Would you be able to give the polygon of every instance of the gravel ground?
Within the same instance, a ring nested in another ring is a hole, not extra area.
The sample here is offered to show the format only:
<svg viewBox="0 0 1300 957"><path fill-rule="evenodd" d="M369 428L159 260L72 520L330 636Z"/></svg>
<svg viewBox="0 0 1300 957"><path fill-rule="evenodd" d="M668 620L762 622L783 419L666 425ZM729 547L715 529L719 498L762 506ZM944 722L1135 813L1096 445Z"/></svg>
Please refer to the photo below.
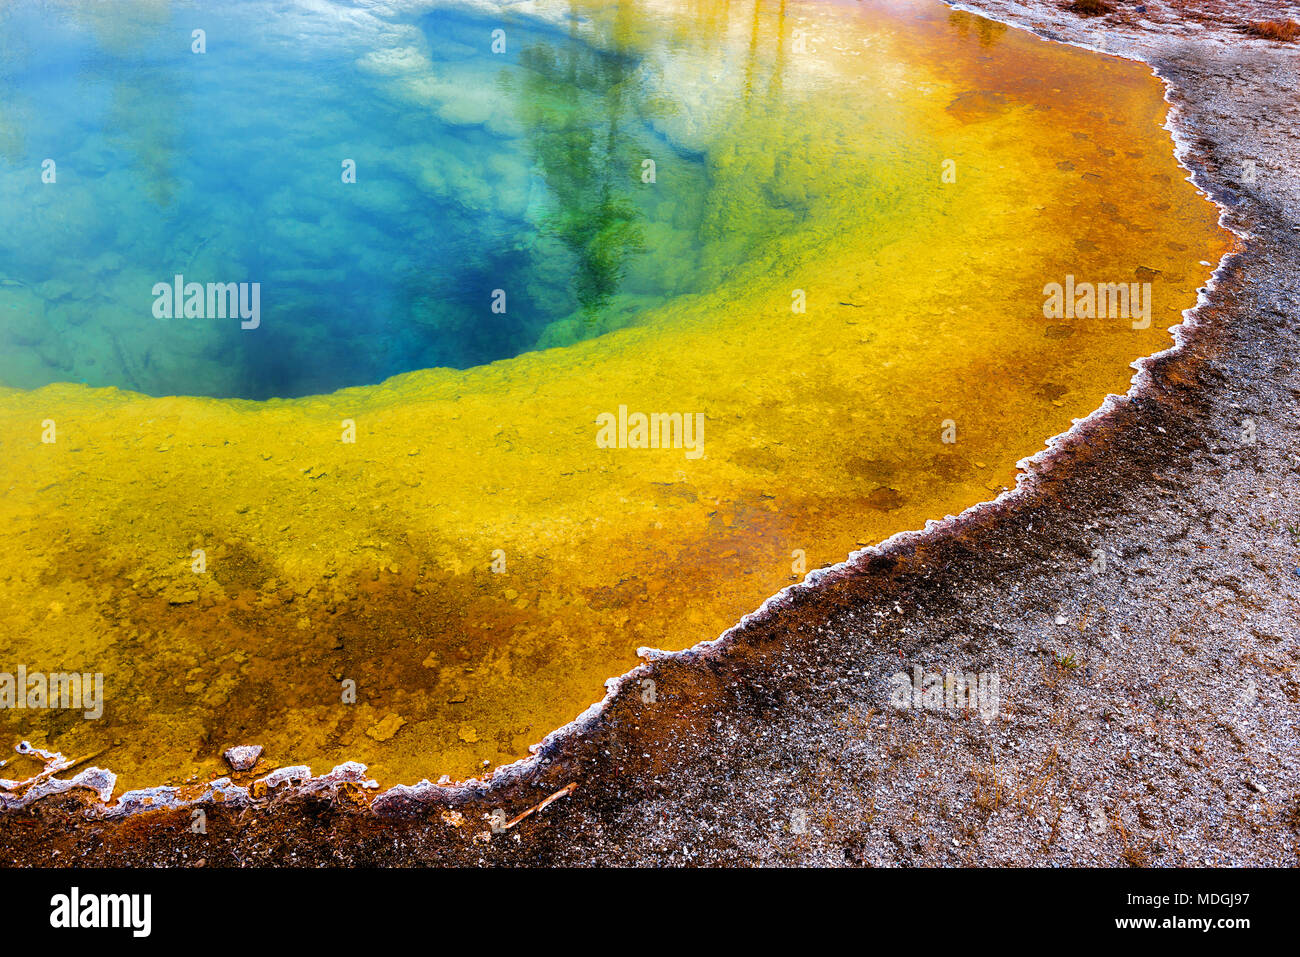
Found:
<svg viewBox="0 0 1300 957"><path fill-rule="evenodd" d="M1293 3L1121 2L1115 15L1083 19L1056 4L983 0L962 5L1050 36L1148 60L1168 80L1185 161L1246 238L1185 337L1184 350L1152 360L1140 392L1091 420L1035 469L1023 491L922 536L908 536L753 616L722 642L690 654L655 658L623 683L602 714L546 743L533 764L499 775L494 785L395 790L369 808L357 784L324 783L206 805L206 833L194 833L190 809L160 810L107 821L88 815L88 791L70 792L0 816L0 861L9 864L458 864L1295 865L1300 844L1300 625L1300 440L1300 162L1300 47L1247 37L1241 23L1297 15ZM914 670L998 675L996 708L891 708L891 675ZM516 823L512 819L557 792L553 803Z"/></svg>

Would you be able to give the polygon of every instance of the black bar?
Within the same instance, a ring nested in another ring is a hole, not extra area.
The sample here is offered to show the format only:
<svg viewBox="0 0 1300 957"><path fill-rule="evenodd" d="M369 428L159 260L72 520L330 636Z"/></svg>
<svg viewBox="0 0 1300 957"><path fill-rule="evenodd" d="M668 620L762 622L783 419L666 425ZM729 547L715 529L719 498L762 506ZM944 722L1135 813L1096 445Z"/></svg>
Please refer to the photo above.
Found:
<svg viewBox="0 0 1300 957"><path fill-rule="evenodd" d="M287 941L298 932L317 945L337 931L339 944L418 938L440 947L459 942L502 942L500 935L544 933L546 939L597 946L603 934L673 935L679 940L718 933L766 933L773 922L822 934L840 926L865 942L884 932L923 942L991 940L1030 945L1049 940L1123 940L1185 942L1193 935L1232 946L1257 929L1280 934L1287 925L1280 917L1294 897L1294 873L1286 870L745 870L447 870L429 869L231 870L199 868L184 870L28 870L0 872L0 912L17 941L115 938L130 946L144 941L129 928L52 928L53 898L77 888L83 908L87 895L150 894L148 940L188 945L217 939L227 943ZM1155 921L1149 926L1118 926L1133 919ZM1185 922L1211 920L1209 929Z"/></svg>

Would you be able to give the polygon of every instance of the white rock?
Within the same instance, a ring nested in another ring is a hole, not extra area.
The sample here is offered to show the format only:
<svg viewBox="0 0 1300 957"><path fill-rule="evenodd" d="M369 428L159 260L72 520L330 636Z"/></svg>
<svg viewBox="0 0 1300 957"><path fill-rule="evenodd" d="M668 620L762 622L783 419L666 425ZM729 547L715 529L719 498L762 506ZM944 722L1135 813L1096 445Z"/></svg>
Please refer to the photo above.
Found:
<svg viewBox="0 0 1300 957"><path fill-rule="evenodd" d="M224 757L228 764L236 771L244 771L253 768L263 751L263 747L259 745L242 745L228 748L224 753Z"/></svg>

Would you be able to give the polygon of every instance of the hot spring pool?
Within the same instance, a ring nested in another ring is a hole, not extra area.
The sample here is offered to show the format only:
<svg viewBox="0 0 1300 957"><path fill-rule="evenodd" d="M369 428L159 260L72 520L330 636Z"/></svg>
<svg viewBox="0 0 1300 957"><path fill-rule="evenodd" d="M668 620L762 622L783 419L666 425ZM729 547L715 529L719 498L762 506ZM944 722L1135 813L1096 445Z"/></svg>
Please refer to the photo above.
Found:
<svg viewBox="0 0 1300 957"><path fill-rule="evenodd" d="M8 671L103 674L103 716L59 708L0 708L2 735L114 769L123 787L210 779L231 744L264 744L267 766L364 761L383 783L472 774L512 759L602 696L604 680L635 665L637 647L683 648L717 635L781 588L863 546L990 498L1014 482L1017 462L1129 384L1134 359L1161 350L1229 243L1213 208L1175 161L1161 85L1144 66L1052 44L927 0L453 2L449 0L48 3L20 0L0 6L0 386L0 628ZM209 308L208 283L258 291L256 320ZM672 706L674 688L646 706Z"/></svg>

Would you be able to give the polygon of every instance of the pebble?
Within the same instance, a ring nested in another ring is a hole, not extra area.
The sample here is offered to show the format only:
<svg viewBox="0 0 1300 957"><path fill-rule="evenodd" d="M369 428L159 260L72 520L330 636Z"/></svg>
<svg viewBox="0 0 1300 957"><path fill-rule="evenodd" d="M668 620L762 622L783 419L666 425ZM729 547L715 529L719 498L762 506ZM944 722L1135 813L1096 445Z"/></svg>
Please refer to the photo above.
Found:
<svg viewBox="0 0 1300 957"><path fill-rule="evenodd" d="M366 734L376 741L386 741L392 738L406 722L404 718L397 714L391 712L382 720L367 730Z"/></svg>
<svg viewBox="0 0 1300 957"><path fill-rule="evenodd" d="M244 771L252 769L263 752L263 745L241 745L229 748L225 751L223 756L232 769L239 771Z"/></svg>

